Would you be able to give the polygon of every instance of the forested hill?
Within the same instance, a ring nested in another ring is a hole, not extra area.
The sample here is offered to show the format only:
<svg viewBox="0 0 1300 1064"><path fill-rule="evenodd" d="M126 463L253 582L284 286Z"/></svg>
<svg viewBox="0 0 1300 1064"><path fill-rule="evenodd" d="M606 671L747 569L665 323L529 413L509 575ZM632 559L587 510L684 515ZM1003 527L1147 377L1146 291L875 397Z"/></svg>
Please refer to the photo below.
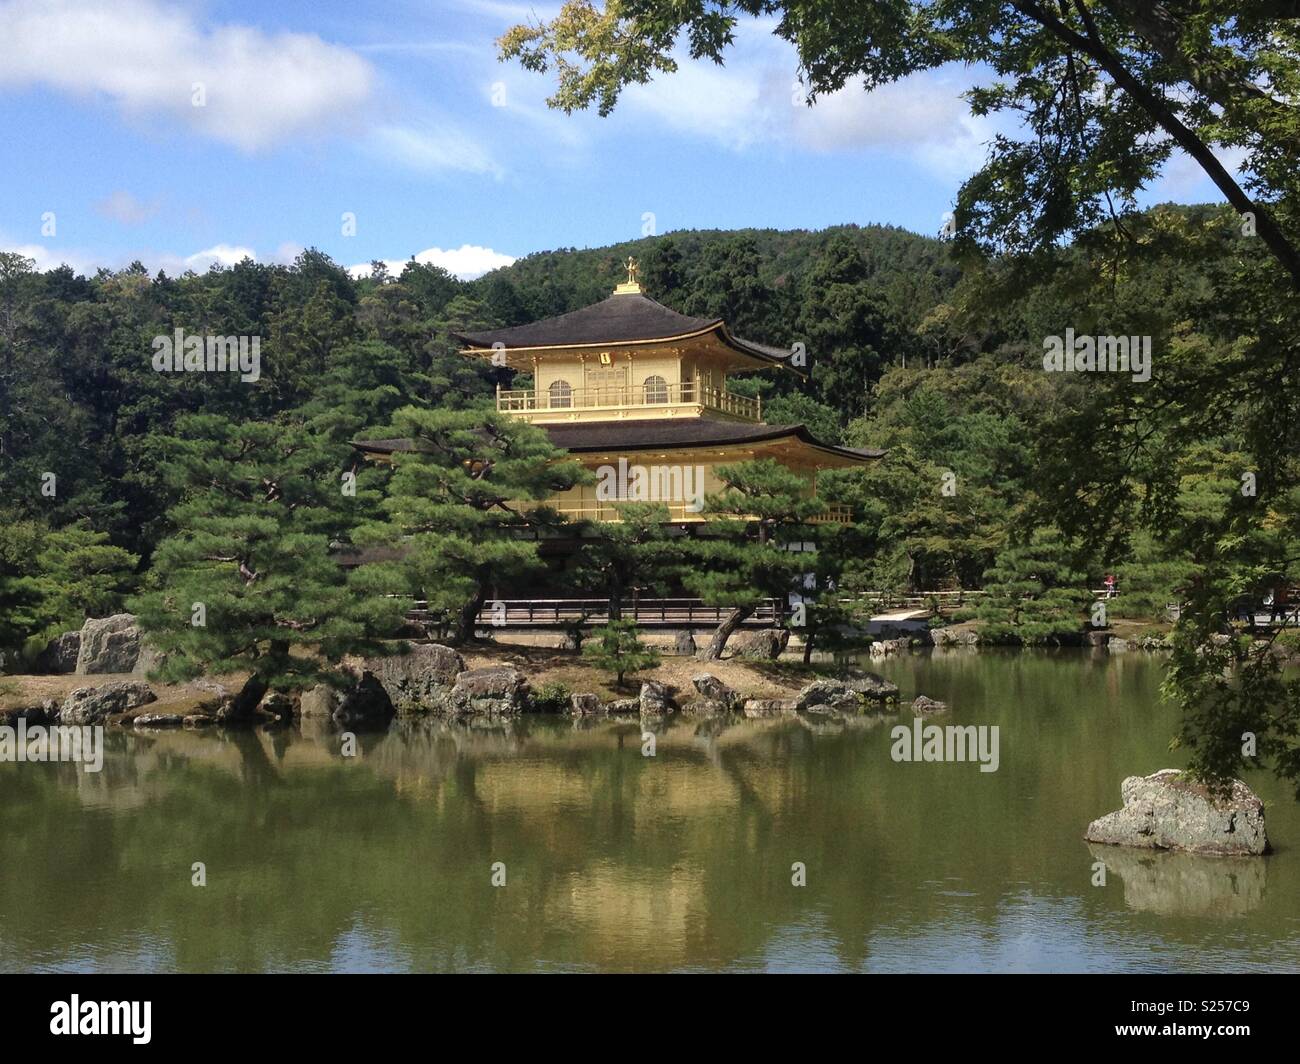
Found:
<svg viewBox="0 0 1300 1064"><path fill-rule="evenodd" d="M699 316L721 315L742 334L769 343L784 344L797 329L812 286L843 282L868 288L897 321L915 327L929 309L941 302L961 276L942 242L897 227L844 225L816 231L759 229L680 231L594 249L563 249L532 254L473 283L507 324L517 324L576 309L606 297L615 284L625 279L624 263L629 256L637 258L646 294L682 312Z"/></svg>
<svg viewBox="0 0 1300 1064"><path fill-rule="evenodd" d="M1207 208L1158 208L1125 221L1126 267L1107 268L1105 248L1065 247L1035 259L957 266L946 243L896 228L843 226L816 232L763 230L678 232L597 249L541 252L472 282L461 281L438 267L410 263L394 278L382 268L359 280L317 250L304 252L291 266L245 262L199 275L150 276L141 265L84 278L65 267L41 273L19 255L0 252L0 600L5 581L42 568L36 556L55 531L78 528L137 554L144 570L178 500L168 477L178 418L195 412L239 424L309 416L346 462L351 437L381 428L400 405L460 406L490 397L499 372L458 356L451 332L522 323L602 300L624 276L624 261L636 257L646 293L684 314L724 317L740 335L775 345L805 344L813 375L761 374L728 382L736 392L763 393L768 421L805 423L825 440L890 448L889 461L844 491L858 512L862 582L914 588L980 584L1004 547L1028 526L1024 512L1077 457L1052 447L1049 427L1062 418L1093 418L1126 433L1144 396L1120 379L1043 373L1043 339L1065 331L1150 335L1162 366L1188 373L1209 362L1222 336L1246 335L1245 300L1224 300L1247 247L1232 212ZM159 372L154 363L158 340L182 335L256 338L260 345L259 380L249 384L234 373ZM1149 500L1179 475L1179 462L1208 454L1159 456L1148 434L1149 468L1129 462L1123 476L1142 486L1102 485ZM53 587L76 580L60 566L90 558L65 547L47 551ZM1184 322L1213 320L1217 335L1198 336ZM952 496L936 494L950 473L961 490ZM1117 467L1084 455L1101 478ZM1037 572L1047 563L1033 555L1022 564Z"/></svg>

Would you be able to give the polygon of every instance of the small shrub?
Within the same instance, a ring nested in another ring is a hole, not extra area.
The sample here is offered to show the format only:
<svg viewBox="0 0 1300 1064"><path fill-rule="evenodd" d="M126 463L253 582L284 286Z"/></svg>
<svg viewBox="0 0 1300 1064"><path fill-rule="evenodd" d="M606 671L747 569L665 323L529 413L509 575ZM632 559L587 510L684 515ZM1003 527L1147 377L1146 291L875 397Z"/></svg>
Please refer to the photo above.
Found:
<svg viewBox="0 0 1300 1064"><path fill-rule="evenodd" d="M590 634L590 641L583 647L582 655L596 667L616 674L616 686L622 687L626 673L657 666L661 661L659 652L640 643L636 623L629 619L620 619L595 629Z"/></svg>
<svg viewBox="0 0 1300 1064"><path fill-rule="evenodd" d="M564 683L557 681L548 681L537 686L533 691L532 700L536 709L541 712L558 713L566 711L569 707L571 691Z"/></svg>

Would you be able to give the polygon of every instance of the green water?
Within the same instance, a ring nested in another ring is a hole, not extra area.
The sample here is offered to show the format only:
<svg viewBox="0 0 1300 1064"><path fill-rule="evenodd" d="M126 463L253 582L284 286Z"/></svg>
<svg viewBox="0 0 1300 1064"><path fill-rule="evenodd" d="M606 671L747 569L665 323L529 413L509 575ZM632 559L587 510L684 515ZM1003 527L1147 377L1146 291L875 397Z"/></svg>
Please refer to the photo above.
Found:
<svg viewBox="0 0 1300 1064"><path fill-rule="evenodd" d="M983 774L976 764L895 763L890 757L890 720L819 732L793 720L743 721L722 729L687 721L669 724L647 758L636 722L576 728L567 721L530 718L508 730L427 727L362 738L359 757L344 759L335 739L291 733L111 733L103 772L89 775L74 765L0 764L0 970L815 970L940 971L1295 970L1300 967L1300 809L1268 778L1250 780L1267 802L1273 857L1232 861L1089 847L1080 837L1088 820L1118 806L1121 777L1180 763L1167 749L1176 715L1156 699L1161 660L1138 654L1090 658L1082 652L998 654L917 655L874 665L910 695L919 692L950 702L955 723L1000 726L1000 768ZM206 865L207 886L191 886L193 862ZM1091 885L1097 859L1107 863L1107 885ZM807 886L791 885L793 862L806 866ZM504 863L505 886L492 886L493 863Z"/></svg>

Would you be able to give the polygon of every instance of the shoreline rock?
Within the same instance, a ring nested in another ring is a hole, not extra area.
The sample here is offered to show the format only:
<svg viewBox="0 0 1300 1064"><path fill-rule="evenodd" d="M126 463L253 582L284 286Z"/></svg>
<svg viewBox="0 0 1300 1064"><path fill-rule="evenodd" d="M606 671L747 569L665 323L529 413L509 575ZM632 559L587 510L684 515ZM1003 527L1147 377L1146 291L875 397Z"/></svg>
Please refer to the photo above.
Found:
<svg viewBox="0 0 1300 1064"><path fill-rule="evenodd" d="M372 675L383 688L397 713L405 714L435 711L446 704L460 674L466 671L464 660L456 650L441 644L415 644L405 653L366 659L360 666L361 673Z"/></svg>
<svg viewBox="0 0 1300 1064"><path fill-rule="evenodd" d="M157 701L157 696L146 683L135 681L116 681L98 687L90 686L74 689L63 702L57 713L58 723L66 725L97 725L105 723L108 717Z"/></svg>
<svg viewBox="0 0 1300 1064"><path fill-rule="evenodd" d="M739 702L739 697L736 691L711 673L700 673L692 676L692 684L699 693L702 699L721 704L726 711L734 710Z"/></svg>

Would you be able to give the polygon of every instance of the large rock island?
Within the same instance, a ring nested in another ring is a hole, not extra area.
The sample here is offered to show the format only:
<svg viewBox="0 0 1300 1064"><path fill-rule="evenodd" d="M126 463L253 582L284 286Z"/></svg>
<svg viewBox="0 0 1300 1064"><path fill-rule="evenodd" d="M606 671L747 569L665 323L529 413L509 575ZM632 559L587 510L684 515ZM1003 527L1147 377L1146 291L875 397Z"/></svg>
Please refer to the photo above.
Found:
<svg viewBox="0 0 1300 1064"><path fill-rule="evenodd" d="M1123 808L1091 822L1084 837L1091 842L1223 856L1263 855L1270 850L1265 830L1263 804L1244 782L1235 779L1227 796L1213 796L1205 785L1176 769L1164 769L1145 777L1133 776L1124 779L1121 789Z"/></svg>

